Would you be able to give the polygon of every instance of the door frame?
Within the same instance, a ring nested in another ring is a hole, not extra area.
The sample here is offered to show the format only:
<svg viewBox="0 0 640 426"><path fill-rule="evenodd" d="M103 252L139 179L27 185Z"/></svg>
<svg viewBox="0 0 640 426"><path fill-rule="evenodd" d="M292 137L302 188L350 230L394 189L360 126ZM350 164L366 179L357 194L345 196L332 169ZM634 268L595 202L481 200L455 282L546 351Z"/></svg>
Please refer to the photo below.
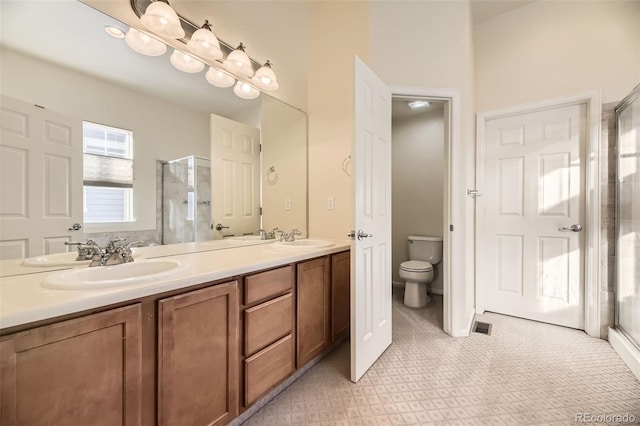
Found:
<svg viewBox="0 0 640 426"><path fill-rule="evenodd" d="M586 228L584 260L585 310L585 332L592 337L600 337L600 293L599 288L600 266L600 225L601 221L600 200L600 156L602 108L600 89L571 95L549 99L483 112L477 114L476 152L476 187L481 193L485 183L485 162L486 122L491 120L526 113L574 105L585 104L587 111L587 143L585 157L585 180L584 185ZM476 205L476 263L484 242L480 230L485 218L485 209L483 197L478 197ZM476 275L476 311L482 313L485 308L479 303L478 296L480 277Z"/></svg>
<svg viewBox="0 0 640 426"><path fill-rule="evenodd" d="M465 194L462 176L464 159L460 155L462 118L461 113L461 91L457 89L417 87L403 86L390 86L392 98L401 97L413 97L426 98L445 102L445 150L446 174L443 180L444 189L443 254L442 260L443 272L443 330L448 334L454 337L468 336L470 332L469 318L473 319L474 312L466 312L467 308L464 295L468 293L464 288L472 285L465 282L461 271L465 269L460 263L461 255L461 235L464 231L464 224L462 219L461 208L463 197L459 194ZM455 231L450 231L450 225L454 226Z"/></svg>

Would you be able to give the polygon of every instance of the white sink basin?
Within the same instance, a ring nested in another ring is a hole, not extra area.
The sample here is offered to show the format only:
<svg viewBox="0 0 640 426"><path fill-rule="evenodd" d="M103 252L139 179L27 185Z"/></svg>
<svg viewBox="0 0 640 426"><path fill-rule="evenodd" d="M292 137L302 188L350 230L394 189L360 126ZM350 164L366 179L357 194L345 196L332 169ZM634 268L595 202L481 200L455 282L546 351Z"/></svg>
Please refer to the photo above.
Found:
<svg viewBox="0 0 640 426"><path fill-rule="evenodd" d="M86 260L76 261L77 255L77 251L72 252L60 253L38 256L24 259L21 264L22 266L41 267L77 266L88 265L92 260ZM132 248L132 253L135 259L140 253L137 253L135 248Z"/></svg>
<svg viewBox="0 0 640 426"><path fill-rule="evenodd" d="M54 273L46 277L42 284L43 287L57 289L98 289L134 285L168 277L185 268L179 261L165 259L159 260L142 260L118 265L90 267L65 270Z"/></svg>
<svg viewBox="0 0 640 426"><path fill-rule="evenodd" d="M230 237L223 239L226 241L230 243L236 243L253 242L266 241L261 239L261 236L257 235L245 235L243 236Z"/></svg>
<svg viewBox="0 0 640 426"><path fill-rule="evenodd" d="M324 248L332 246L336 244L330 241L314 239L301 239L290 242L277 242L273 243L273 247L277 248L296 249L309 249Z"/></svg>

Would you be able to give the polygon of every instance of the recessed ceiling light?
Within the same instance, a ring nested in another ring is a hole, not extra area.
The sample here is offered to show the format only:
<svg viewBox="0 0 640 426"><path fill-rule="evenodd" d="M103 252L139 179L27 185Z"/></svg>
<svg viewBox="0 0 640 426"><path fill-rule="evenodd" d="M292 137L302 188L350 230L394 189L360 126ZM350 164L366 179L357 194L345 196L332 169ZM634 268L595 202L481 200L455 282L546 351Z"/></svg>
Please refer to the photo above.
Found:
<svg viewBox="0 0 640 426"><path fill-rule="evenodd" d="M422 100L415 100L417 101L412 101L408 102L408 106L413 110L423 109L429 107L430 103L428 101Z"/></svg>
<svg viewBox="0 0 640 426"><path fill-rule="evenodd" d="M103 28L105 29L106 33L115 38L121 39L125 37L125 36L124 32L120 29L116 27L109 25L108 25Z"/></svg>

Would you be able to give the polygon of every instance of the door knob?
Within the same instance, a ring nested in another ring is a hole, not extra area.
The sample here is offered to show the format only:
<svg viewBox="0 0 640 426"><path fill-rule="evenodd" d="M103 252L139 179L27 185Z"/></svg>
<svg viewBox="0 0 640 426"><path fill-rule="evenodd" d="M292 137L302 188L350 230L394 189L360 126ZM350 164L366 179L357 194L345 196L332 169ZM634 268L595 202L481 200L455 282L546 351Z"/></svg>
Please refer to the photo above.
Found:
<svg viewBox="0 0 640 426"><path fill-rule="evenodd" d="M559 231L568 232L566 231L579 232L584 228L582 226L578 224L575 224L569 227L563 227L559 228Z"/></svg>
<svg viewBox="0 0 640 426"><path fill-rule="evenodd" d="M76 231L81 229L82 227L83 226L78 223L74 223L71 228L68 228L68 230Z"/></svg>
<svg viewBox="0 0 640 426"><path fill-rule="evenodd" d="M361 230L358 230L357 236L358 240L362 240L364 238L373 237L373 235L371 234L366 233Z"/></svg>
<svg viewBox="0 0 640 426"><path fill-rule="evenodd" d="M229 229L229 226L223 226L222 224L218 223L215 227L216 230L221 231L223 229Z"/></svg>

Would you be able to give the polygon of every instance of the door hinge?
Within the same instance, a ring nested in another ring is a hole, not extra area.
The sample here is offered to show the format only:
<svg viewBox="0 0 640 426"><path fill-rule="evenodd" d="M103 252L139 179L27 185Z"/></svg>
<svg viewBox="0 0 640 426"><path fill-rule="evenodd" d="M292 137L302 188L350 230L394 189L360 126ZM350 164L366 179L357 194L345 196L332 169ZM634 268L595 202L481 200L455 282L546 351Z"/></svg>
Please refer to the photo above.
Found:
<svg viewBox="0 0 640 426"><path fill-rule="evenodd" d="M263 213L263 208L261 207L259 207L259 214L262 215Z"/></svg>
<svg viewBox="0 0 640 426"><path fill-rule="evenodd" d="M259 152L262 152L262 144L259 144Z"/></svg>
<svg viewBox="0 0 640 426"><path fill-rule="evenodd" d="M454 230L454 225L452 224L449 225L449 229L452 233Z"/></svg>
<svg viewBox="0 0 640 426"><path fill-rule="evenodd" d="M473 199L483 195L476 189L467 189L467 195L470 197L475 198Z"/></svg>

